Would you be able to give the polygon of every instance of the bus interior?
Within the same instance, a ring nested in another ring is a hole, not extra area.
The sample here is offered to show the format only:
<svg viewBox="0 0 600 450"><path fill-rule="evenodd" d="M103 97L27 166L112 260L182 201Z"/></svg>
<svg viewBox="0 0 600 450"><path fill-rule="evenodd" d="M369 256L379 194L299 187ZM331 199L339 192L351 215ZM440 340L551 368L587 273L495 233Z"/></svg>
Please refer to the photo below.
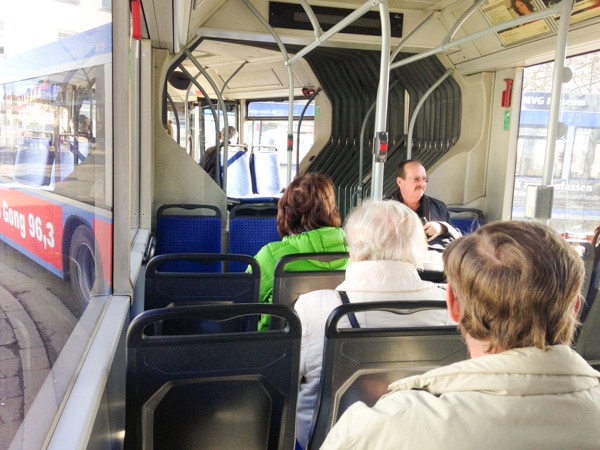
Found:
<svg viewBox="0 0 600 450"><path fill-rule="evenodd" d="M256 295L256 273L245 272L260 243L276 239L277 201L296 175L318 171L333 180L341 218L366 199L388 199L397 194L397 165L408 159L420 160L427 170L427 194L447 203L454 223L466 234L481 224L502 219L544 221L577 245L586 264L584 324L575 347L596 369L599 365L600 279L593 264L594 248L588 241L600 219L600 6L599 0L527 0L532 10L523 16L509 0L392 0L386 1L162 0L39 2L40 12L56 11L57 19L26 23L22 5L0 16L0 224L2 311L1 346L8 363L0 388L10 413L0 414L1 448L138 448L124 436L132 393L126 391L126 379L146 375L149 384L172 369L160 359L162 342L156 339L166 320L226 321L225 326L253 323L238 319L248 311L245 304L203 310L190 304L155 323L152 310L142 317L150 284L169 300L180 287L188 298L200 283L212 285L212 302L233 289L244 295ZM263 353L287 370L296 371L299 332L295 316L280 305L259 312L280 314L290 325L275 345L290 358ZM166 280L153 270L146 279L146 263L169 253L178 264L212 264L205 281L178 276ZM289 448L290 413L278 404L275 410L283 435L270 437L268 448ZM455 328L439 331L453 349L448 361L463 358ZM265 397L252 381L229 389L248 389L247 401L263 402ZM203 158L215 151L215 177L202 168ZM156 372L132 374L134 361L144 360ZM27 47L22 33L34 26L49 33L29 33L36 42ZM268 377L266 369L247 366L243 376ZM187 364L175 347L167 346L177 368ZM239 338L238 361L246 357L244 337ZM198 351L192 342L169 337L192 351ZM236 249L244 258L220 258ZM209 354L223 355L214 341ZM186 401L184 390L175 392L177 401ZM286 389L296 381L278 379ZM132 435L142 436L141 422ZM137 335L127 335L132 323Z"/></svg>

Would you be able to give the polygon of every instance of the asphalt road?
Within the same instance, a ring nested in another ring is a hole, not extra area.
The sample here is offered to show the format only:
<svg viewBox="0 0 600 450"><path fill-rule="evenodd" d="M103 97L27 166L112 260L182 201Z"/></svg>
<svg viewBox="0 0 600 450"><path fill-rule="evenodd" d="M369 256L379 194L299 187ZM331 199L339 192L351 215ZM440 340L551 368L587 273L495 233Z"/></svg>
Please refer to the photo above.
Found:
<svg viewBox="0 0 600 450"><path fill-rule="evenodd" d="M0 450L8 448L26 413L82 312L82 305L73 302L69 284L20 254L4 243L0 241Z"/></svg>

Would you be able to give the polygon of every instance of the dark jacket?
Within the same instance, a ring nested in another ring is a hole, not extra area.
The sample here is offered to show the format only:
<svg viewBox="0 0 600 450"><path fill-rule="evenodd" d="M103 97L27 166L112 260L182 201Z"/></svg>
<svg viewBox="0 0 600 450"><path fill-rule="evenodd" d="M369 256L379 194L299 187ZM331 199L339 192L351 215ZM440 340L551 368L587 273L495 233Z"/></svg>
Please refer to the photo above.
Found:
<svg viewBox="0 0 600 450"><path fill-rule="evenodd" d="M447 232L437 237L433 240L429 242L429 246L432 247L440 246L445 247L454 239L461 236L461 232L450 224L450 214L444 202L438 199L425 195L422 196L419 207L415 212L420 218L424 218L429 221L441 222L446 227ZM394 198L400 202L404 203L399 189Z"/></svg>
<svg viewBox="0 0 600 450"><path fill-rule="evenodd" d="M216 177L217 157L216 145L212 147L208 148L202 156L199 164L217 183L218 181Z"/></svg>

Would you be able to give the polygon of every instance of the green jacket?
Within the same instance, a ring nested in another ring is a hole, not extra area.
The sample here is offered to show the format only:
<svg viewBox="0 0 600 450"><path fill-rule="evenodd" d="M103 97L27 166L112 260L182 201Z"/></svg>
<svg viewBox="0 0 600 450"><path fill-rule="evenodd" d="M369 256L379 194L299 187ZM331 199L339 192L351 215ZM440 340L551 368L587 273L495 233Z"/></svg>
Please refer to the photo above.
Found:
<svg viewBox="0 0 600 450"><path fill-rule="evenodd" d="M282 241L271 242L262 247L255 257L260 266L261 271L260 298L260 303L271 303L274 280L274 270L276 262L283 256L290 254L317 252L347 252L348 248L345 242L345 236L343 230L338 227L325 227L295 235L283 237ZM299 261L289 265L289 269L302 271L311 270L334 270L345 269L349 261L346 259L329 262L309 261ZM259 331L268 328L269 317L262 317L259 326Z"/></svg>

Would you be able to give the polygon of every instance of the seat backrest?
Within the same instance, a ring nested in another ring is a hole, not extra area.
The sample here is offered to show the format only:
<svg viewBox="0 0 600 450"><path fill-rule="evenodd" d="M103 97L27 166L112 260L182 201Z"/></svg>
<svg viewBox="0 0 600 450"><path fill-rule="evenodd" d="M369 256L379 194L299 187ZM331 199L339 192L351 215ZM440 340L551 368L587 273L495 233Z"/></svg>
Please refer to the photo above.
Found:
<svg viewBox="0 0 600 450"><path fill-rule="evenodd" d="M592 277L592 281L585 300L581 305L580 319L581 325L576 337L575 350L597 370L600 370L600 265L597 265Z"/></svg>
<svg viewBox="0 0 600 450"><path fill-rule="evenodd" d="M145 287L144 310L162 308L173 304L178 305L208 302L257 303L259 298L260 276L260 266L252 256L224 253L209 254L172 254L155 256L147 263L145 277ZM226 266L235 262L245 267L252 266L252 272L244 273L235 273L228 271ZM173 261L186 261L189 271L184 272L169 270ZM203 268L215 264L225 264L225 271L219 272L213 272Z"/></svg>
<svg viewBox="0 0 600 450"><path fill-rule="evenodd" d="M62 134L57 137L56 142L55 157L54 164L52 168L51 184L62 181L74 170L79 144L75 136Z"/></svg>
<svg viewBox="0 0 600 450"><path fill-rule="evenodd" d="M278 205L277 201L270 201L268 202L256 202L239 204L233 207L230 212L230 218L241 217L277 217L278 211Z"/></svg>
<svg viewBox="0 0 600 450"><path fill-rule="evenodd" d="M49 185L51 181L51 174L54 162L54 152L49 149L52 143L52 133L33 131L26 131L23 135L19 137L18 144L13 171L13 180L37 186Z"/></svg>
<svg viewBox="0 0 600 450"><path fill-rule="evenodd" d="M256 204L256 208L253 212L254 204L246 204L237 206L232 209L230 213L229 230L229 252L232 253L254 256L267 243L282 240L278 232L276 223L277 219L277 204L271 203L270 205ZM236 272L241 272L245 270L247 266L236 262L230 265L230 270Z"/></svg>
<svg viewBox="0 0 600 450"><path fill-rule="evenodd" d="M313 429L309 445L309 449L319 449L327 434L345 410L354 402L361 401L371 407L387 390L388 385L392 382L405 377L419 374L431 369L467 358L467 350L463 339L455 326L450 326L407 328L358 328L338 329L338 322L350 312L387 311L391 314L404 314L431 309L446 309L445 302L435 301L387 301L343 304L330 313L326 326L320 392L313 422Z"/></svg>
<svg viewBox="0 0 600 450"><path fill-rule="evenodd" d="M345 269L341 270L319 270L309 271L303 270L299 271L294 269L294 263L304 260L333 261L343 259L347 260L349 256L347 252L321 252L317 253L303 253L286 255L279 259L275 266L274 273L273 302L282 304L291 305L298 299L299 295L315 290L326 289L335 289L344 280L345 274Z"/></svg>
<svg viewBox="0 0 600 450"><path fill-rule="evenodd" d="M251 164L253 187L255 193L261 195L275 195L280 193L282 189L279 168L279 158L277 150L274 146L266 149L253 148L251 159Z"/></svg>
<svg viewBox="0 0 600 450"><path fill-rule="evenodd" d="M573 246L574 246L582 258L585 268L585 276L581 291L583 297L586 297L590 288L594 269L595 248L592 243L586 240L567 238L567 241Z"/></svg>
<svg viewBox="0 0 600 450"><path fill-rule="evenodd" d="M239 146L230 145L227 162L227 182L226 193L228 197L236 198L249 196L253 195L252 181L250 161L250 153L245 149L239 150Z"/></svg>
<svg viewBox="0 0 600 450"><path fill-rule="evenodd" d="M156 255L188 253L218 253L222 251L221 241L222 229L221 212L216 206L196 204L168 204L160 207L157 212L156 227ZM178 263L172 263L170 270L189 271L189 264L183 261ZM212 271L220 271L220 265L216 264L212 266Z"/></svg>
<svg viewBox="0 0 600 450"><path fill-rule="evenodd" d="M288 450L294 447L295 410L297 396L301 329L299 319L291 308L282 305L260 304L242 304L216 305L212 304L169 308L147 311L135 318L129 326L126 340L127 356L126 411L125 449L132 449L275 449ZM287 326L279 330L264 332L252 331L246 332L163 336L154 333L156 322L185 319L223 321L257 313L277 316L286 321Z"/></svg>
<svg viewBox="0 0 600 450"><path fill-rule="evenodd" d="M448 207L451 217L450 221L452 225L459 229L463 235L471 233L484 224L484 216L482 211L475 208L453 207Z"/></svg>

